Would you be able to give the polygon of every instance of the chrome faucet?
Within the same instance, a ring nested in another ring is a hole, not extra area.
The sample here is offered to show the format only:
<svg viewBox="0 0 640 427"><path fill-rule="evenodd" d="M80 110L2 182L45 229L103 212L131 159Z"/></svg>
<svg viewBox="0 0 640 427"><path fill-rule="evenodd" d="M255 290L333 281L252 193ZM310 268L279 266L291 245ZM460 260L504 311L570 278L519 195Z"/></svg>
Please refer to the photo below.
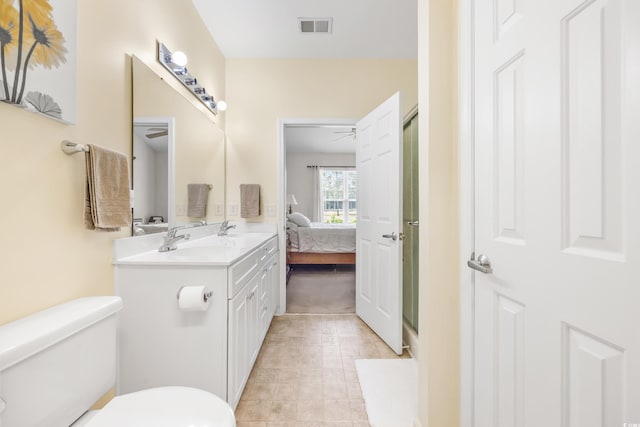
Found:
<svg viewBox="0 0 640 427"><path fill-rule="evenodd" d="M178 249L176 243L182 239L189 240L190 236L189 234L176 235L178 230L185 227L179 226L177 227L173 227L168 230L167 234L164 238L163 242L159 249L158 248L159 252L165 252L174 250Z"/></svg>
<svg viewBox="0 0 640 427"><path fill-rule="evenodd" d="M236 227L236 225L228 225L229 220L225 220L222 224L221 222L220 228L217 234L218 236L222 236L227 235L228 231L228 230L237 228Z"/></svg>

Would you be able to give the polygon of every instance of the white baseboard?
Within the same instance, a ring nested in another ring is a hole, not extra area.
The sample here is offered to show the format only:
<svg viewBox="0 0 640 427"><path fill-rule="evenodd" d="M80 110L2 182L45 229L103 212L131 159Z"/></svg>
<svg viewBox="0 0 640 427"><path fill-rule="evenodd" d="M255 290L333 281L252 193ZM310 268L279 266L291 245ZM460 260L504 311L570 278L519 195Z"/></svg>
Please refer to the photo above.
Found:
<svg viewBox="0 0 640 427"><path fill-rule="evenodd" d="M418 343L418 336L414 329L403 320L403 340L404 344L409 346L408 350L412 357L419 360L418 352L419 348Z"/></svg>

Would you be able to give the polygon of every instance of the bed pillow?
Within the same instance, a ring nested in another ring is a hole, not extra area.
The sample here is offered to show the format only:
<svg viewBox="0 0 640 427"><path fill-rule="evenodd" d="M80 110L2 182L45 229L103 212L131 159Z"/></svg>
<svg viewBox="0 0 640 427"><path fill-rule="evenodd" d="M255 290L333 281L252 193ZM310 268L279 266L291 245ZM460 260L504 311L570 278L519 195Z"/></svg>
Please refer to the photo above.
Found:
<svg viewBox="0 0 640 427"><path fill-rule="evenodd" d="M311 221L306 216L301 213L297 212L295 212L288 215L288 220L294 223L300 227L310 227L311 223Z"/></svg>

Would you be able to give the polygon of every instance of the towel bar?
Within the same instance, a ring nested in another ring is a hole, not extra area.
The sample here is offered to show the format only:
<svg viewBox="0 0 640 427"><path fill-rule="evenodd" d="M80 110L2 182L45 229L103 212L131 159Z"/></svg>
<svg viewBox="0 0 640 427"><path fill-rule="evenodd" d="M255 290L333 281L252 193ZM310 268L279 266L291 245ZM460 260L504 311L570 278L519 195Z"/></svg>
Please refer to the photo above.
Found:
<svg viewBox="0 0 640 427"><path fill-rule="evenodd" d="M89 152L89 147L81 144L77 144L73 142L67 140L63 140L61 144L61 148L63 152L69 155L81 152Z"/></svg>

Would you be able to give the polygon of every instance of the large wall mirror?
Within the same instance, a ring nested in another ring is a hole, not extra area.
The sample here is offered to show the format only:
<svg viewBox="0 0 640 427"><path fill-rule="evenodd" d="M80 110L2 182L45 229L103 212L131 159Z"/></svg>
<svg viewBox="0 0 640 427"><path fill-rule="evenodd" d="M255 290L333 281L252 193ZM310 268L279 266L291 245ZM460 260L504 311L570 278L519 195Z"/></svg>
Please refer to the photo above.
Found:
<svg viewBox="0 0 640 427"><path fill-rule="evenodd" d="M133 55L133 147L134 235L165 231L168 227L201 221L218 222L224 220L225 180L225 134L214 124L214 115L195 106L190 93L183 94L169 84L138 58ZM188 216L190 202L188 195L188 184L206 184L208 189L206 196L206 210L203 216Z"/></svg>

